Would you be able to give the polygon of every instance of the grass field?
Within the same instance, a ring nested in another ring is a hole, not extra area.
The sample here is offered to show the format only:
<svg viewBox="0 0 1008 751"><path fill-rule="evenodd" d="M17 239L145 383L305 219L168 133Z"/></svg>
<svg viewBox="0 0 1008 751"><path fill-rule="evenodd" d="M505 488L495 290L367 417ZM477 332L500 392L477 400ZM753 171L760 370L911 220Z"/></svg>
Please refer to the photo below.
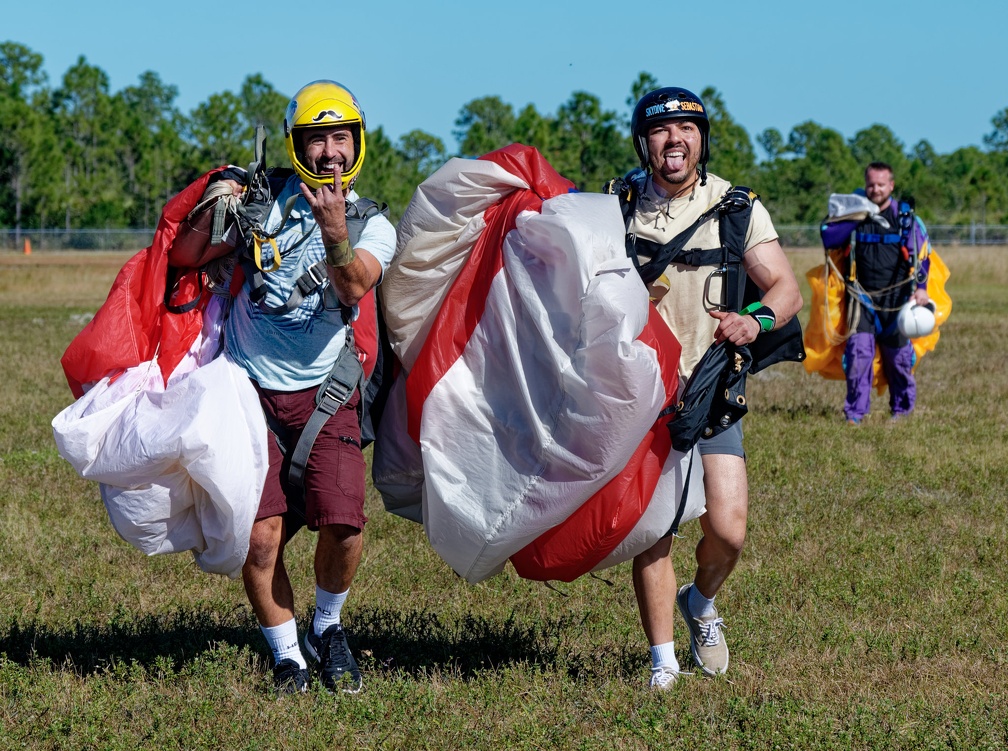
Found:
<svg viewBox="0 0 1008 751"><path fill-rule="evenodd" d="M467 585L431 552L421 527L384 512L377 494L369 495L365 555L343 616L364 671L365 689L358 697L311 694L278 702L268 692L270 659L239 582L201 573L188 555L145 557L115 536L93 483L83 482L55 450L49 421L72 400L58 363L65 347L104 298L125 254L0 254L0 673L0 749L312 749L335 748L446 749L1002 749L1008 746L1008 530L1006 414L1008 352L999 337L1008 313L1008 248L939 248L950 269L954 308L937 348L918 368L919 407L911 418L891 424L883 396L864 425L850 429L840 417L843 383L806 375L799 364L781 365L750 380L746 439L751 489L749 537L741 563L718 599L732 653L731 672L718 681L687 675L667 694L646 690L649 660L626 565L552 589L507 572L478 585ZM302 532L288 549L303 630L312 605L311 536ZM691 523L671 553L683 581L690 580L699 525ZM789 251L799 279L822 258L820 251ZM690 666L687 636L677 623L679 662Z"/></svg>

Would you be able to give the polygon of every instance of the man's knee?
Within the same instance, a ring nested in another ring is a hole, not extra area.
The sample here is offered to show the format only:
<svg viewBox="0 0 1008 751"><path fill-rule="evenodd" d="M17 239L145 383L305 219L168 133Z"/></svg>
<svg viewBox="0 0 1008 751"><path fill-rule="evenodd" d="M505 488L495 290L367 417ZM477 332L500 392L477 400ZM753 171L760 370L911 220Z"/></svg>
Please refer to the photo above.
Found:
<svg viewBox="0 0 1008 751"><path fill-rule="evenodd" d="M245 566L260 569L265 569L273 566L280 554L283 538L283 518L278 516L258 520L254 523L251 532Z"/></svg>
<svg viewBox="0 0 1008 751"><path fill-rule="evenodd" d="M724 556L728 558L738 558L744 547L746 536L746 528L744 522L741 525L732 527L722 536L716 539L717 544L721 549Z"/></svg>
<svg viewBox="0 0 1008 751"><path fill-rule="evenodd" d="M700 519L704 536L700 543L716 551L718 557L727 560L738 558L745 544L747 525L747 494L744 488L740 488L738 495L720 496L712 503L708 503L708 510Z"/></svg>
<svg viewBox="0 0 1008 751"><path fill-rule="evenodd" d="M341 524L323 524L318 528L319 539L319 543L323 545L331 545L337 547L341 547L355 544L362 534L362 530L351 525Z"/></svg>

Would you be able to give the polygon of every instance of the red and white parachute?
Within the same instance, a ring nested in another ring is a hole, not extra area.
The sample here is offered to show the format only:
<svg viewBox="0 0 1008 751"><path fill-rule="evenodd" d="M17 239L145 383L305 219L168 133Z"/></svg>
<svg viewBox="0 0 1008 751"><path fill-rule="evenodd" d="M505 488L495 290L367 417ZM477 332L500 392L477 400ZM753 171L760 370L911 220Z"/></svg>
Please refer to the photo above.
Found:
<svg viewBox="0 0 1008 751"><path fill-rule="evenodd" d="M166 203L150 246L129 259L118 274L106 300L86 327L74 338L60 361L76 401L54 418L52 425L58 450L84 478L97 481L112 524L121 537L148 555L190 550L202 570L238 577L248 550L249 538L268 466L266 426L255 390L242 369L220 353L223 302L207 293L196 269L180 276L175 302L200 301L185 312L172 312L165 306L169 250L180 223L198 203L217 169L203 175ZM374 369L378 351L376 310L372 291L359 304L360 314L354 325L358 352L368 377Z"/></svg>
<svg viewBox="0 0 1008 751"><path fill-rule="evenodd" d="M148 555L190 551L203 571L238 577L249 548L249 539L268 466L266 426L256 394L243 370L219 352L222 299L214 296L204 313L203 329L165 383L157 357L102 378L51 421L58 451L86 479L97 481L111 523L121 537Z"/></svg>
<svg viewBox="0 0 1008 751"><path fill-rule="evenodd" d="M83 477L97 482L112 525L122 538L148 555L190 551L202 570L237 577L243 565L267 467L266 427L255 391L241 369L225 357L215 357L220 350L221 300L204 293L196 271L183 275L177 285L178 301L201 300L187 312L173 313L165 307L169 249L182 219L197 205L215 169L195 181L166 204L151 245L129 259L118 274L105 302L65 351L61 363L76 401L58 414L52 423L57 450Z"/></svg>
<svg viewBox="0 0 1008 751"><path fill-rule="evenodd" d="M461 576L474 583L499 572L509 559L523 578L569 581L589 571L614 565L646 550L671 529L686 481L690 482L682 521L698 517L704 510L701 461L672 450L663 410L677 398L680 345L657 315L625 249L622 218L616 196L578 193L534 149L513 145L477 160L452 159L419 187L399 224L397 256L383 280L383 307L391 344L402 366L385 409L375 445L373 477L388 510L423 523L434 550Z"/></svg>

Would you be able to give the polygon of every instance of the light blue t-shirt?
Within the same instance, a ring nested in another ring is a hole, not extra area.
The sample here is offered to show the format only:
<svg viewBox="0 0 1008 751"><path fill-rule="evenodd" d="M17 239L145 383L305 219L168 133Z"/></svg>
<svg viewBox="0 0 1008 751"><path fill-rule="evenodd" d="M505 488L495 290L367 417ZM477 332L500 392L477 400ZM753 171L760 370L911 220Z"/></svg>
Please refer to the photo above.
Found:
<svg viewBox="0 0 1008 751"><path fill-rule="evenodd" d="M295 391L320 384L329 373L346 340L345 328L340 308L326 309L323 291L330 285L327 279L323 286L303 300L299 307L283 315L269 315L249 299L249 287L246 281L235 299L225 329L225 341L228 354L263 388L284 391ZM279 225L283 207L288 197L296 194L298 198L284 228L276 238L281 260L280 267L275 271L263 274L267 288L265 303L273 308L287 301L297 279L312 265L324 259L325 252L321 235L310 208L300 191L301 180L294 174L287 182L273 206L265 225L270 233ZM393 256L396 243L395 229L384 216L378 215L367 221L356 247L367 251L378 260L384 273ZM262 267L272 266L272 247L267 243L262 250ZM360 197L352 189L347 196L348 203Z"/></svg>

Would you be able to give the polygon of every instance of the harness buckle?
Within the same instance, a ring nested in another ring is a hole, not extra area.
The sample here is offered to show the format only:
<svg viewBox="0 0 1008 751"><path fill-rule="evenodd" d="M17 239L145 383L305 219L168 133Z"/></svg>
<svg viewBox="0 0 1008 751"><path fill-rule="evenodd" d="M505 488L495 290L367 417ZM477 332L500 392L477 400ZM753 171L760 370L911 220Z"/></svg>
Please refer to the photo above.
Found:
<svg viewBox="0 0 1008 751"><path fill-rule="evenodd" d="M305 273L314 283L313 290L321 285L328 280L328 276L323 269L318 268L321 264L310 265Z"/></svg>
<svg viewBox="0 0 1008 751"><path fill-rule="evenodd" d="M327 414L332 415L344 404L349 400L357 384L356 383L348 385L340 382L334 378L329 378L319 391L316 397L317 408Z"/></svg>
<svg viewBox="0 0 1008 751"><path fill-rule="evenodd" d="M721 266L713 269L707 277L704 288L704 303L712 309L727 312L728 308L726 304L712 300L710 296L711 290L711 281L715 276L719 276L723 279L727 279L728 269L726 264L722 264Z"/></svg>

